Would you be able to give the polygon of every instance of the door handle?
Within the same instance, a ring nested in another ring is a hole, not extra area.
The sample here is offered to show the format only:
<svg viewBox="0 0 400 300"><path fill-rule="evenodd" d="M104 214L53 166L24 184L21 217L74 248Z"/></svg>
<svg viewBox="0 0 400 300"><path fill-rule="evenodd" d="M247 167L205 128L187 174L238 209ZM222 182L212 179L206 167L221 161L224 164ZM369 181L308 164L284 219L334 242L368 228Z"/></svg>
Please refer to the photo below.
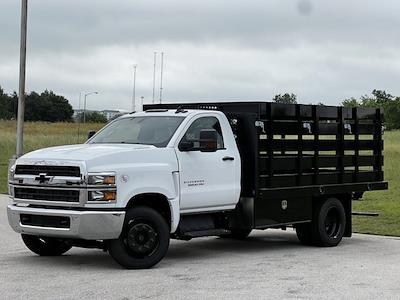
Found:
<svg viewBox="0 0 400 300"><path fill-rule="evenodd" d="M234 159L235 158L230 156L226 156L221 159L224 161L233 161Z"/></svg>

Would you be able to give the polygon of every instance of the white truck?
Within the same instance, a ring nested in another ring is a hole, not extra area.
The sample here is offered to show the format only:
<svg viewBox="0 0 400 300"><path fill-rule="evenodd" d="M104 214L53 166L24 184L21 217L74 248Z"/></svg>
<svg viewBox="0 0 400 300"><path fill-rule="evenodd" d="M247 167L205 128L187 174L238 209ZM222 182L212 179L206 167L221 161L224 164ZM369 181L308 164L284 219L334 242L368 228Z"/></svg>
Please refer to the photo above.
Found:
<svg viewBox="0 0 400 300"><path fill-rule="evenodd" d="M30 250L39 255L61 255L73 247L95 247L107 251L123 267L135 269L153 267L166 255L171 238L188 240L199 236L216 236L245 239L255 229L296 227L298 237L303 243L324 246L336 246L343 236L351 236L351 199L368 190L388 188L383 179L381 152L382 146L379 110L372 109L355 114L357 118L371 121L373 126L368 127L368 132L379 140L362 141L357 136L365 133L361 124L353 123L353 133L357 142L349 143L344 138L348 125L344 124L343 108L272 104L264 102L247 103L183 104L148 106L145 111L128 114L113 121L88 139L84 144L55 147L37 150L20 157L9 171L9 193L13 202L8 207L9 225L22 236L23 241ZM342 149L371 149L375 151L374 159L360 155L349 161ZM336 143L317 140L320 134L333 134L340 138ZM335 155L321 155L319 147L328 151L330 147L337 151ZM370 172L360 171L358 165L370 165L375 169ZM357 166L350 175L344 168L349 164ZM321 129L333 125L333 120L340 120L336 129ZM314 135L314 140L302 140L303 135ZM322 170L332 163L336 171ZM294 134L298 139L286 139L283 135ZM314 154L304 154L314 150Z"/></svg>

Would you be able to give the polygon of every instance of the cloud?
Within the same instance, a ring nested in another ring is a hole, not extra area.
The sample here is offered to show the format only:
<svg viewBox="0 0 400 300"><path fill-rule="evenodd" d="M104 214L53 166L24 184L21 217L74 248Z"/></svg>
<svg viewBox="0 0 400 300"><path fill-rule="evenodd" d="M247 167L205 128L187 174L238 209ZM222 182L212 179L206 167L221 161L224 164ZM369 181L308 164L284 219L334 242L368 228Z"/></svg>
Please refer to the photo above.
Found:
<svg viewBox="0 0 400 300"><path fill-rule="evenodd" d="M153 51L165 51L165 99L182 101L241 100L270 100L275 93L294 92L303 103L324 101L329 104L336 104L344 98L368 93L375 88L386 89L393 94L400 94L396 79L400 74L399 56L398 52L400 20L397 16L400 6L396 0L318 1L305 0L243 1L205 0L201 1L187 0L89 1L43 0L29 2L28 69L27 87L32 90L52 89L67 96L76 107L80 91L99 91L100 95L91 97L89 106L93 108L130 108L131 104L133 62L138 64L137 95L145 97L145 102L152 99ZM1 46L0 51L0 84L10 91L17 89L18 78L19 0L2 0L0 7Z"/></svg>

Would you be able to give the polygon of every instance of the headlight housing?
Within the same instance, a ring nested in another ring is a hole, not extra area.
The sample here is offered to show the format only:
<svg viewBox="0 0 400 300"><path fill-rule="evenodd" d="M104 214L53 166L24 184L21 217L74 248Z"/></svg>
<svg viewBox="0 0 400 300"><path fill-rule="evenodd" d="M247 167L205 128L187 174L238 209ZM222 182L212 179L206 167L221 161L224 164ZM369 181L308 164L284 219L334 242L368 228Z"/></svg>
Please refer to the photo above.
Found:
<svg viewBox="0 0 400 300"><path fill-rule="evenodd" d="M14 181L15 169L15 165L12 165L9 170L8 175L8 181L10 182Z"/></svg>
<svg viewBox="0 0 400 300"><path fill-rule="evenodd" d="M116 178L115 173L89 173L88 176L88 185L99 185L114 186L116 183Z"/></svg>
<svg viewBox="0 0 400 300"><path fill-rule="evenodd" d="M106 202L115 201L116 199L116 190L96 190L94 191L90 191L89 194L89 202L98 202L96 201L102 202Z"/></svg>
<svg viewBox="0 0 400 300"><path fill-rule="evenodd" d="M116 201L117 194L116 187L116 176L115 172L103 172L101 173L89 173L87 178L87 182L89 190L88 195L88 202L94 203L98 203L111 202Z"/></svg>

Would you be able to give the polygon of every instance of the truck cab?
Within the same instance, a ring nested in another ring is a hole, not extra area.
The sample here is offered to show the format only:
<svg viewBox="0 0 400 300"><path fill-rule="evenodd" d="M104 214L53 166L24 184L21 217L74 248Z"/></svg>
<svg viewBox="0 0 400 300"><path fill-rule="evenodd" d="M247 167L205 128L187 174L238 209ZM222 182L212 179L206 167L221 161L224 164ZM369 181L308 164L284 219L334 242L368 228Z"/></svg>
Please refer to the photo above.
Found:
<svg viewBox="0 0 400 300"><path fill-rule="evenodd" d="M148 268L154 266L166 255L171 238L187 240L202 236L215 236L245 239L253 229L296 227L301 242L330 246L338 245L344 235L351 236L351 198L354 193L387 187L380 176L344 186L344 181L319 183L316 176L315 182L303 183L297 172L298 181L275 185L268 172L277 167L270 161L264 166L259 165L275 154L273 150L260 148L274 132L267 133L267 120L262 122L260 104L251 105L254 111L245 111L236 104L222 105L194 105L152 106L145 111L128 114L117 119L107 125L83 144L54 147L37 150L20 157L9 171L9 193L13 202L8 207L9 224L21 237L28 248L39 255L61 255L73 247L97 247L109 252L120 265L127 268ZM303 156L297 159L289 169L296 169ZM306 126L300 124L301 130L308 130ZM289 163L290 156L281 163ZM304 132L295 132L299 137Z"/></svg>

